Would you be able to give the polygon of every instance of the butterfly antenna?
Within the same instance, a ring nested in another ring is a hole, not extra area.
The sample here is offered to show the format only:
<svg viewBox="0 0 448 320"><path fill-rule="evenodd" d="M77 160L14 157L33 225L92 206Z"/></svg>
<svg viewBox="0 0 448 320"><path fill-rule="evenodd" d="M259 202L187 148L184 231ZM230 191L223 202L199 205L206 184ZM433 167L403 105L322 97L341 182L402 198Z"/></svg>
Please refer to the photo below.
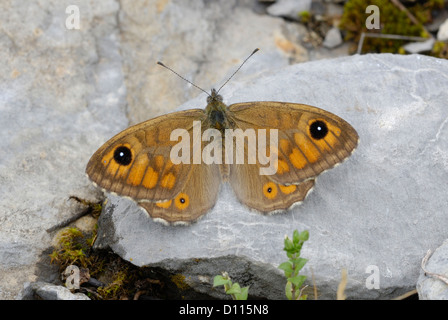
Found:
<svg viewBox="0 0 448 320"><path fill-rule="evenodd" d="M182 76L172 69L161 62L159 61L158 60L157 64L160 65L165 68L169 70L175 74L179 77L192 85L198 89L202 91L208 95L209 96L211 95L203 89L196 85L194 83Z"/></svg>
<svg viewBox="0 0 448 320"><path fill-rule="evenodd" d="M247 61L250 58L258 51L261 49L257 48L243 61L243 62L238 68L224 83L218 90L217 93L226 85L241 68Z"/></svg>

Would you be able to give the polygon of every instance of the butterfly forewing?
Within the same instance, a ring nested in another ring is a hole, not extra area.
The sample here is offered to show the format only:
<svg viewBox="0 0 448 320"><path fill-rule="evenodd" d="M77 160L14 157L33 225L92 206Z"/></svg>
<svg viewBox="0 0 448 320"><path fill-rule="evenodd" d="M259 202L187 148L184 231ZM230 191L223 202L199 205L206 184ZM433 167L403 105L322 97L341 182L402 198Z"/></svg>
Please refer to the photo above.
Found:
<svg viewBox="0 0 448 320"><path fill-rule="evenodd" d="M91 158L86 168L86 172L90 179L105 190L124 196L128 196L136 200L159 201L172 199L183 190L192 169L191 163L182 163L176 164L171 161L170 152L172 148L179 141L170 141L170 135L174 128L184 129L191 133L193 128L193 121L204 117L203 109L195 109L163 116L155 118L129 128L118 134L103 145ZM189 134L192 140L193 134Z"/></svg>
<svg viewBox="0 0 448 320"><path fill-rule="evenodd" d="M269 139L267 139L268 149L272 152L277 152L278 160L276 166L277 170L275 174L268 176L271 180L282 185L299 184L307 180L312 179L324 171L333 167L349 156L356 147L358 142L358 135L351 125L344 120L329 112L315 107L299 104L276 102L251 102L247 103L240 103L229 106L229 112L237 127L244 130L252 128L257 129L278 130L278 145L269 147Z"/></svg>

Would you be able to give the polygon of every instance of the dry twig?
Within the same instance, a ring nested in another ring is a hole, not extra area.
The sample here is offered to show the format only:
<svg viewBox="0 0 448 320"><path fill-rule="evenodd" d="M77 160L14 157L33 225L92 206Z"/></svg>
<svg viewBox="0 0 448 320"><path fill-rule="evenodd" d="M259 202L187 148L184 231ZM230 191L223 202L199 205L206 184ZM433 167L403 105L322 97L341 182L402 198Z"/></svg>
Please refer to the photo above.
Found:
<svg viewBox="0 0 448 320"><path fill-rule="evenodd" d="M342 271L341 281L338 286L337 293L337 300L344 300L347 298L344 292L347 284L347 270L344 268Z"/></svg>
<svg viewBox="0 0 448 320"><path fill-rule="evenodd" d="M426 270L426 264L428 260L431 255L431 250L428 250L426 255L425 256L422 260L421 265L421 267L425 274L426 275L436 278L448 285L448 277L444 275L430 272Z"/></svg>

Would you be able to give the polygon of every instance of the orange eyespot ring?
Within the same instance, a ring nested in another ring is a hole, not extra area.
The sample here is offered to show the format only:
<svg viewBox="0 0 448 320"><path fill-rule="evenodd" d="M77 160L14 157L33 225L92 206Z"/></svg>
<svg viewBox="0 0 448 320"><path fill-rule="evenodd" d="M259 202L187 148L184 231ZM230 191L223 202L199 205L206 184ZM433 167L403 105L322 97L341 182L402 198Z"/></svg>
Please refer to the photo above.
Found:
<svg viewBox="0 0 448 320"><path fill-rule="evenodd" d="M276 196L278 192L278 189L276 184L272 182L267 182L269 183L265 183L263 187L263 195L269 199L274 199Z"/></svg>
<svg viewBox="0 0 448 320"><path fill-rule="evenodd" d="M189 205L189 197L188 195L184 193L180 193L175 199L175 205L179 210L183 210L187 208Z"/></svg>

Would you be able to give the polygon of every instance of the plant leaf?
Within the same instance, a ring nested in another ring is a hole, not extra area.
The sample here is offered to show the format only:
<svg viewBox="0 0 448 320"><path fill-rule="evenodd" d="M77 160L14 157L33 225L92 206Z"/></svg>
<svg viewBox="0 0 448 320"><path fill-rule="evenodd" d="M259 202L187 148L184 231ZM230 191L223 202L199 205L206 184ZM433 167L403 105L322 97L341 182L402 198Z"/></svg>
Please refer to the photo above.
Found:
<svg viewBox="0 0 448 320"><path fill-rule="evenodd" d="M298 289L302 286L307 277L303 275L300 275L286 279L290 282Z"/></svg>
<svg viewBox="0 0 448 320"><path fill-rule="evenodd" d="M293 249L294 247L294 245L292 241L287 237L286 237L284 241L284 249L285 251L289 251Z"/></svg>
<svg viewBox="0 0 448 320"><path fill-rule="evenodd" d="M286 275L286 273L287 273L291 274L293 271L292 267L292 263L289 261L287 261L282 263L277 267L280 269L284 271Z"/></svg>
<svg viewBox="0 0 448 320"><path fill-rule="evenodd" d="M238 283L234 283L229 290L226 291L226 294L240 294L241 292L241 288L239 284Z"/></svg>
<svg viewBox="0 0 448 320"><path fill-rule="evenodd" d="M299 239L302 241L307 241L309 238L309 231L307 230L302 231L299 235Z"/></svg>
<svg viewBox="0 0 448 320"><path fill-rule="evenodd" d="M293 242L294 244L298 244L300 240L300 236L298 231L297 230L296 228L293 233Z"/></svg>
<svg viewBox="0 0 448 320"><path fill-rule="evenodd" d="M285 294L288 299L288 300L292 300L292 283L289 281L288 281L285 287Z"/></svg>
<svg viewBox="0 0 448 320"><path fill-rule="evenodd" d="M229 279L227 279L220 275L218 275L214 277L213 286L214 287L227 284L229 281Z"/></svg>
<svg viewBox="0 0 448 320"><path fill-rule="evenodd" d="M296 273L302 269L307 262L309 260L304 258L299 257L295 259L291 262L294 264L294 270Z"/></svg>
<svg viewBox="0 0 448 320"><path fill-rule="evenodd" d="M236 301L237 300L247 300L248 294L248 292L249 286L241 288L241 292L239 294L235 294Z"/></svg>

